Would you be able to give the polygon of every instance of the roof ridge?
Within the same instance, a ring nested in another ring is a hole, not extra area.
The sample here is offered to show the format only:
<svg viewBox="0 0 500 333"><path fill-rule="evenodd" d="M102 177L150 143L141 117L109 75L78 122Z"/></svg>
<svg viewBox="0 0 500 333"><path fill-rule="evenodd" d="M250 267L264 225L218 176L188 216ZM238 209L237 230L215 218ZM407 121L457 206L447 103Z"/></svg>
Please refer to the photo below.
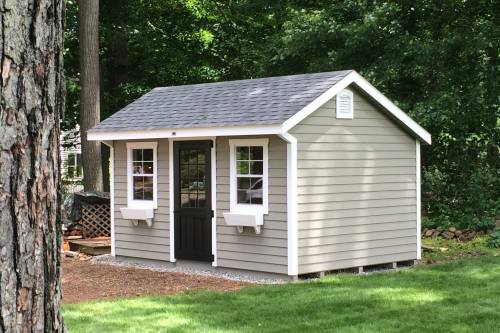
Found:
<svg viewBox="0 0 500 333"><path fill-rule="evenodd" d="M239 79L235 80L221 81L206 82L200 83L186 84L167 86L155 87L150 91L157 90L165 90L177 88L183 88L197 86L215 85L219 85L233 83L238 82L243 83L249 81L257 82L258 81L263 81L279 79L279 78L283 79L287 78L308 77L314 76L322 74L331 74L338 77L338 76L344 74L344 77L355 70L350 69L348 70L331 71L323 72L310 73L294 74L284 75L270 76L258 78Z"/></svg>

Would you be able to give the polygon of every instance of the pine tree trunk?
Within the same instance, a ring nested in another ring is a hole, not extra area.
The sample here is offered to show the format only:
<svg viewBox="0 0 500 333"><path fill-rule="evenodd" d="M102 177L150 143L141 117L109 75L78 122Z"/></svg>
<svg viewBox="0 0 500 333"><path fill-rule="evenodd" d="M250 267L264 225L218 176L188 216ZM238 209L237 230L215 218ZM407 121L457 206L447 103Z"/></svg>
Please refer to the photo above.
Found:
<svg viewBox="0 0 500 333"><path fill-rule="evenodd" d="M0 42L1 73L0 92L0 332L64 332L64 327L60 310L61 299L60 264L60 225L58 217L60 213L59 180L59 122L64 105L64 85L62 57L63 53L63 0L17 0L0 2L1 27Z"/></svg>
<svg viewBox="0 0 500 333"><path fill-rule="evenodd" d="M85 191L103 191L103 181L101 161L101 147L99 142L91 141L87 141L87 130L96 125L100 120L100 88L99 65L99 39L98 32L99 10L99 0L79 0L79 31L80 53L80 82L81 86L80 101L80 120L81 140L84 186Z"/></svg>

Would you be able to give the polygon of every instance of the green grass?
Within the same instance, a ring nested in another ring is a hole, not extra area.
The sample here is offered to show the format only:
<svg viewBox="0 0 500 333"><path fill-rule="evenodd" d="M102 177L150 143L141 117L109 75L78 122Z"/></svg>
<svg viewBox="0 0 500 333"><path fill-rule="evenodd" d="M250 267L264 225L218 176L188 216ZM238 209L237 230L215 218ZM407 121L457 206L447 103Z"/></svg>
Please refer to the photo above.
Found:
<svg viewBox="0 0 500 333"><path fill-rule="evenodd" d="M333 275L320 280L284 285L246 287L242 291L226 293L202 292L160 297L149 297L87 303L63 306L64 316L69 332L321 332L329 331L348 332L500 332L500 256L487 256L466 259L450 263L362 276L346 275Z"/></svg>

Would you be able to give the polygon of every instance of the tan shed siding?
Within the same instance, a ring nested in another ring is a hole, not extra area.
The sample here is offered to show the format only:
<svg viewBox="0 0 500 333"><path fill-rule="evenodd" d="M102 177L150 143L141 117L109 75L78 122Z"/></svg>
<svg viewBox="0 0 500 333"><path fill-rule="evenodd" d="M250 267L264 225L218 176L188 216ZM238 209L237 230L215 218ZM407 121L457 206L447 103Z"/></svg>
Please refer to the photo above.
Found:
<svg viewBox="0 0 500 333"><path fill-rule="evenodd" d="M164 139L154 140L158 142L157 160L158 182L158 209L155 210L153 226L150 228L141 222L137 227L133 225L131 221L122 218L120 207L127 207L127 154L125 141L115 141L115 159L114 163L115 171L115 239L116 256L123 256L169 261L169 195L168 191L169 187L168 154L168 140Z"/></svg>
<svg viewBox="0 0 500 333"><path fill-rule="evenodd" d="M269 140L269 214L264 216L264 224L260 235L256 235L253 229L244 230L243 234L239 234L235 227L227 226L224 221L223 212L229 212L230 208L229 147L229 137L217 138L216 148L217 152L217 258L219 266L224 267L287 274L287 173L286 142L273 135Z"/></svg>
<svg viewBox="0 0 500 333"><path fill-rule="evenodd" d="M335 98L313 113L290 131L298 140L298 234L299 274L412 259L416 259L416 208L415 141L363 96L354 90L354 119L335 119Z"/></svg>

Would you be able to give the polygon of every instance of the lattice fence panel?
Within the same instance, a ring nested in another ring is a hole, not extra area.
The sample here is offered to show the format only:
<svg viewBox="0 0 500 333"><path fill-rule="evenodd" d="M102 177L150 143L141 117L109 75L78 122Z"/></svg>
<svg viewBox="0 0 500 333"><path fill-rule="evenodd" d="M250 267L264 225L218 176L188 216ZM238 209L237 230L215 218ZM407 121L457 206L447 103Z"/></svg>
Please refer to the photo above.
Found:
<svg viewBox="0 0 500 333"><path fill-rule="evenodd" d="M106 237L110 237L111 233L110 212L110 204L82 204L82 218L80 222L84 230L84 238Z"/></svg>

